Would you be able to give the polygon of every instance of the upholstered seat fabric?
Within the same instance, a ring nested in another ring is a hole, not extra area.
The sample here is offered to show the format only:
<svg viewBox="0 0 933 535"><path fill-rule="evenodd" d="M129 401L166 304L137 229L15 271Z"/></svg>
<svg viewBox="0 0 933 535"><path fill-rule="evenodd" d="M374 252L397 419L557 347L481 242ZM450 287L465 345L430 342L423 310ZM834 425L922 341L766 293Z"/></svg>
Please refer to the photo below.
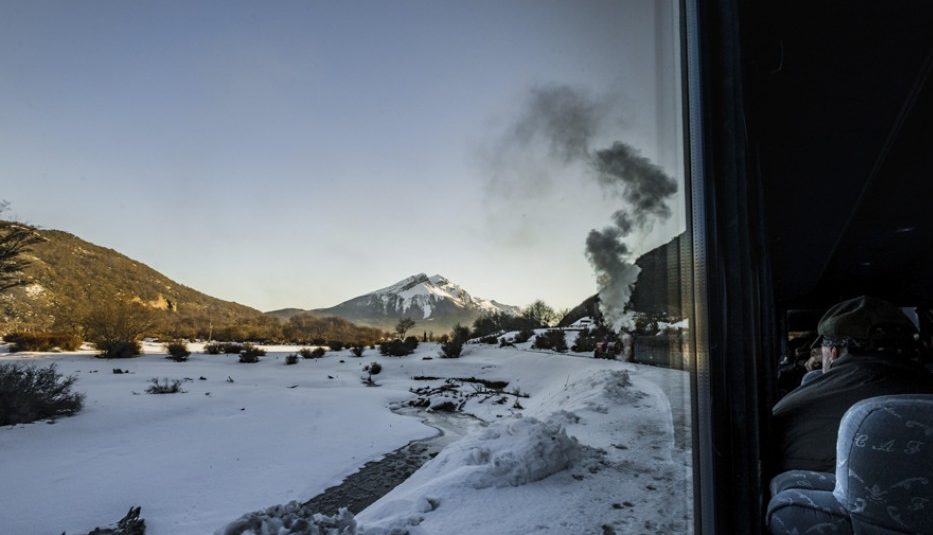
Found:
<svg viewBox="0 0 933 535"><path fill-rule="evenodd" d="M800 535L807 533L840 534L853 534L848 512L835 498L831 490L807 490L789 489L775 495L768 504L767 521L770 532L774 535Z"/></svg>
<svg viewBox="0 0 933 535"><path fill-rule="evenodd" d="M857 403L847 412L841 424L837 444L837 460L835 497L850 513L857 532L874 533L873 527L893 532L916 533L933 533L933 395L896 395L877 397Z"/></svg>
<svg viewBox="0 0 933 535"><path fill-rule="evenodd" d="M801 490L817 490L832 491L835 487L835 474L803 470L790 470L777 475L772 480L770 484L770 490L771 496L775 496L783 491L792 489Z"/></svg>
<svg viewBox="0 0 933 535"><path fill-rule="evenodd" d="M773 535L802 535L806 533L848 533L871 535L933 534L933 395L908 394L875 397L855 403L845 414L841 422L837 439L837 461L835 474L798 470L787 471L776 476L771 483L772 498L768 507L766 523Z"/></svg>

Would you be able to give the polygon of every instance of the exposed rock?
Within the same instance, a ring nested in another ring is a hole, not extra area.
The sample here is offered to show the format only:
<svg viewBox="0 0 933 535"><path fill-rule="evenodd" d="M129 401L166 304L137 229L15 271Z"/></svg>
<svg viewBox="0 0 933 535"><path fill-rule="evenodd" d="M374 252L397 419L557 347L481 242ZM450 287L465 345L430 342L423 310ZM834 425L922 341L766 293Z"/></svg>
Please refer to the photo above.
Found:
<svg viewBox="0 0 933 535"><path fill-rule="evenodd" d="M118 521L116 528L96 528L87 535L145 535L145 520L140 518L141 506L135 506L130 508L128 512L122 519Z"/></svg>

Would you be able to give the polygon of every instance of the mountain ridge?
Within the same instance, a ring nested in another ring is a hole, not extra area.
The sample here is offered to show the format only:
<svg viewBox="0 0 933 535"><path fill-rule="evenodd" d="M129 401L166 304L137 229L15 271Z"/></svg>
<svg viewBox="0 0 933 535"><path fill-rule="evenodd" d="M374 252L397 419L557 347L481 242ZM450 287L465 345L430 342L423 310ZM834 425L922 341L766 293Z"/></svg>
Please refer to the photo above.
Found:
<svg viewBox="0 0 933 535"><path fill-rule="evenodd" d="M174 314L174 320L191 322L218 323L263 319L262 312L248 306L210 296L173 280L152 268L115 250L86 241L75 235L62 230L34 228L35 232L41 237L41 241L31 246L23 256L30 262L24 273L31 282L27 285L0 294L0 330L8 332L21 328L50 329L79 318L90 309L117 298L139 302L154 309ZM0 227L14 223L0 221Z"/></svg>
<svg viewBox="0 0 933 535"><path fill-rule="evenodd" d="M390 330L400 318L409 317L417 322L416 329L431 330L437 332L443 332L458 323L468 325L481 315L496 312L516 315L520 314L520 308L493 300L473 296L462 287L439 274L429 276L425 273L417 273L390 285L344 301L332 307L308 310L289 308L270 311L265 314L285 319L293 315L308 312L316 315L340 317L359 324Z"/></svg>

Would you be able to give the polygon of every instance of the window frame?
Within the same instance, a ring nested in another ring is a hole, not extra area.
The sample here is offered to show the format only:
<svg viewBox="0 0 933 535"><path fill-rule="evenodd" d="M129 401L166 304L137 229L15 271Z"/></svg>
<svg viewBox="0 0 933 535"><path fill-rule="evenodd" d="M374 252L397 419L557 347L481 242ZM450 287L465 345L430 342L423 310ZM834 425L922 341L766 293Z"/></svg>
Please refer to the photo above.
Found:
<svg viewBox="0 0 933 535"><path fill-rule="evenodd" d="M693 398L695 531L704 534L741 533L764 533L765 479L768 409L765 402L769 391L767 354L778 338L764 228L760 178L755 170L746 129L740 8L738 0L703 1L682 0L685 127L691 233L693 242L694 310L694 339L695 357Z"/></svg>

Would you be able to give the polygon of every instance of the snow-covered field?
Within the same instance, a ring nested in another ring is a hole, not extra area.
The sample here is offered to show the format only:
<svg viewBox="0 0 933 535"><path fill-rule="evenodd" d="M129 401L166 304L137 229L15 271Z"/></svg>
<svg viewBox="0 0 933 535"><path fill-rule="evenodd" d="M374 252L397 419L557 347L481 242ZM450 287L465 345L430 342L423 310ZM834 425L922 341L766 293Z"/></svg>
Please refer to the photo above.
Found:
<svg viewBox="0 0 933 535"><path fill-rule="evenodd" d="M240 364L236 356L195 354L185 363L164 359L159 346L149 345L145 356L126 360L99 360L89 353L0 355L0 362L24 360L42 365L54 362L62 373L78 375L76 390L86 393L85 408L74 417L0 429L0 525L4 534L79 534L116 521L133 505L141 505L150 535L214 533L247 512L313 497L369 462L409 442L437 433L416 418L393 413L388 408L416 397L408 389L442 385L442 379L413 381L412 376L473 377L510 382L505 391L530 395L496 404L498 397L473 396L464 408L490 424L449 445L404 483L355 517L357 534L386 534L399 527L413 534L498 533L675 533L691 531L691 497L688 376L685 372L583 357L530 351L525 347L507 348L470 344L460 359L438 359L438 345L428 343L406 358L383 357L370 349L359 359L344 351L286 366L283 357L296 348L275 347L257 364ZM150 378L184 379L185 394L145 394ZM377 360L383 367L375 388L361 385L362 366ZM130 371L113 375L113 367Z"/></svg>

